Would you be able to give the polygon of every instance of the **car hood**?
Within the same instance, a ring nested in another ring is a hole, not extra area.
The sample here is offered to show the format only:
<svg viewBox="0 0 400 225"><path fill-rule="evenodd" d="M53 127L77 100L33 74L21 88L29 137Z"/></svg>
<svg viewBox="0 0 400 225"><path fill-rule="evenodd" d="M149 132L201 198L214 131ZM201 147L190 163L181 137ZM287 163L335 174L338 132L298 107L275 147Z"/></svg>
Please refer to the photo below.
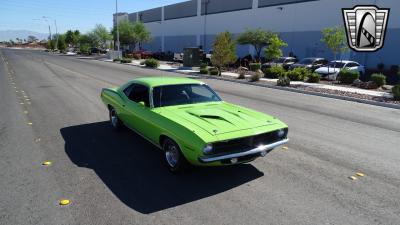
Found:
<svg viewBox="0 0 400 225"><path fill-rule="evenodd" d="M317 73L324 74L334 74L340 72L340 68L326 67L322 67L318 68L315 72Z"/></svg>
<svg viewBox="0 0 400 225"><path fill-rule="evenodd" d="M214 136L238 131L273 125L281 122L280 121L271 116L261 113L228 103L222 102L217 103L207 104L198 104L182 106L166 107L162 114L166 117L192 130L200 129Z"/></svg>

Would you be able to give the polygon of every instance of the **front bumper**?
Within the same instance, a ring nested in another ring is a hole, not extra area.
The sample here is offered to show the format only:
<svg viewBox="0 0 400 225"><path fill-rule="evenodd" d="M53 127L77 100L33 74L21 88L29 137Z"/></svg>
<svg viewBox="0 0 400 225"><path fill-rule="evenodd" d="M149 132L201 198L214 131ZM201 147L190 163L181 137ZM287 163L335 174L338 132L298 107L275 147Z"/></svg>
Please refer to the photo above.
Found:
<svg viewBox="0 0 400 225"><path fill-rule="evenodd" d="M250 158L247 156L255 156L252 158L255 158L261 156L261 153L265 152L267 153L271 151L275 148L281 145L288 143L289 139L283 139L285 140L278 141L267 145L263 145L253 149L251 149L247 151L229 154L220 155L216 156L207 156L199 157L199 161L202 163L222 162L226 160L229 160L235 158L239 159L242 158Z"/></svg>

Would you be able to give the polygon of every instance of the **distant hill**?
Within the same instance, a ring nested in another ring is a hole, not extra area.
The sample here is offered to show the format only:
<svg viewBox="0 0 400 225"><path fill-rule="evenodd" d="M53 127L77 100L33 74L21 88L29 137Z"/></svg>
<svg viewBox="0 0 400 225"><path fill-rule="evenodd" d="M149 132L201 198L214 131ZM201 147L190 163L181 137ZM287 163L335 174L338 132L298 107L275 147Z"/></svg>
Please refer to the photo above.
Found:
<svg viewBox="0 0 400 225"><path fill-rule="evenodd" d="M25 39L27 39L29 35L30 35L34 36L40 40L49 38L48 37L48 34L35 32L36 31L22 30L5 30L1 31L0 29L0 41L8 41L11 39L15 41L16 38Z"/></svg>

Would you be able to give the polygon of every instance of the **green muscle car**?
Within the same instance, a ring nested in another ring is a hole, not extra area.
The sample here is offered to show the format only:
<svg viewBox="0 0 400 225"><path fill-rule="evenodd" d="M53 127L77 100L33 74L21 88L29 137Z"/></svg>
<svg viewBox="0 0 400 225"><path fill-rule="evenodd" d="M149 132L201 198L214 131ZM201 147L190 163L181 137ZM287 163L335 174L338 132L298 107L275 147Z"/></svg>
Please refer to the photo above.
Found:
<svg viewBox="0 0 400 225"><path fill-rule="evenodd" d="M188 164L199 166L215 166L239 164L249 162L259 157L264 156L273 149L288 142L288 126L274 117L236 105L225 102L207 85L203 82L187 78L171 77L147 77L133 80L120 87L102 89L101 98L108 109L112 127L116 130L126 127L131 129L164 151L165 164L173 172L181 170Z"/></svg>

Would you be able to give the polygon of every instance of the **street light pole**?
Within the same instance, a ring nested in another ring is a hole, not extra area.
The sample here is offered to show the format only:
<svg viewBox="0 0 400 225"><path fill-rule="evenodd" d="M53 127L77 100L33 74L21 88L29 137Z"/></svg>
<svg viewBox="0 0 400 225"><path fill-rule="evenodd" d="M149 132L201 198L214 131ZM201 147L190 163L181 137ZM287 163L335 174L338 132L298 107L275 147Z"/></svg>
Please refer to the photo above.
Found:
<svg viewBox="0 0 400 225"><path fill-rule="evenodd" d="M120 48L120 44L119 33L118 18L118 0L116 0L116 17L115 15L116 22L117 38L116 42L118 54L119 54Z"/></svg>
<svg viewBox="0 0 400 225"><path fill-rule="evenodd" d="M58 48L58 43L59 39L58 35L58 31L56 19L54 19L50 17L42 16L42 18L46 19L44 20L49 19L53 19L54 21L55 28L56 30L56 34L55 32L56 36L56 43L55 47ZM50 26L49 24L49 28L50 30Z"/></svg>

